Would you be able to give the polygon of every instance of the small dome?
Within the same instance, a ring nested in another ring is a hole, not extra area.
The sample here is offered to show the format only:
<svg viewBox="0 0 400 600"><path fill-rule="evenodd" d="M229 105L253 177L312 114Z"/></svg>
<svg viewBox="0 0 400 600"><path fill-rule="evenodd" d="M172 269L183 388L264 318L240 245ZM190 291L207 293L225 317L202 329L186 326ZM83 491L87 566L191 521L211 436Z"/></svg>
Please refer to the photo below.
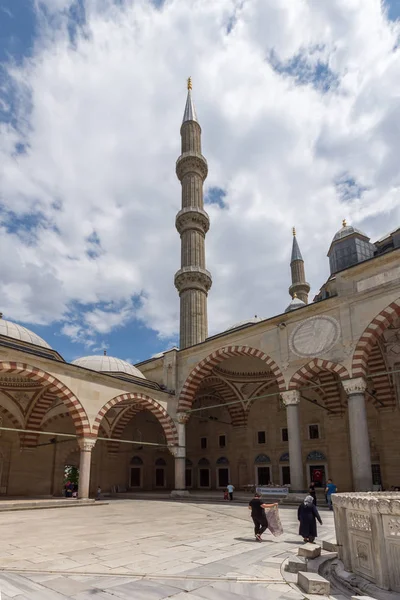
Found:
<svg viewBox="0 0 400 600"><path fill-rule="evenodd" d="M299 308L306 306L305 302L304 302L295 295L294 295L293 299L285 310L285 313L290 312Z"/></svg>
<svg viewBox="0 0 400 600"><path fill-rule="evenodd" d="M71 364L95 371L109 373L125 373L140 378L145 379L145 377L137 368L126 361L118 358L105 355L94 355L84 357L74 360Z"/></svg>
<svg viewBox="0 0 400 600"><path fill-rule="evenodd" d="M51 349L51 346L39 336L33 332L26 328L10 321L5 320L0 317L0 335L6 336L12 338L50 349Z"/></svg>
<svg viewBox="0 0 400 600"><path fill-rule="evenodd" d="M247 325L260 322L263 320L261 317L255 316L254 317L246 320L241 321L226 329L226 331L228 331Z"/></svg>
<svg viewBox="0 0 400 600"><path fill-rule="evenodd" d="M332 241L332 243L336 241L338 241L355 233L356 233L362 236L367 239L369 239L369 238L365 233L358 229L350 225L347 225L345 220L343 220L342 227L335 235Z"/></svg>

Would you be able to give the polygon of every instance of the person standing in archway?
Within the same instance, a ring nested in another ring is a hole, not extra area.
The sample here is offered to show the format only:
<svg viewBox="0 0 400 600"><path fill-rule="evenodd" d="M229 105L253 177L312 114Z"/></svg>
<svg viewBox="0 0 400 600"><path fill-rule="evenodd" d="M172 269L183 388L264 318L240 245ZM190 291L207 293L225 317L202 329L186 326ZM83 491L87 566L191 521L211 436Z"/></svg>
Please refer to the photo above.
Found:
<svg viewBox="0 0 400 600"><path fill-rule="evenodd" d="M256 493L253 499L249 503L248 507L251 512L251 516L253 520L255 537L258 542L262 542L262 535L268 527L268 523L265 511L265 509L269 509L278 505L276 504L265 504L261 499L260 494Z"/></svg>

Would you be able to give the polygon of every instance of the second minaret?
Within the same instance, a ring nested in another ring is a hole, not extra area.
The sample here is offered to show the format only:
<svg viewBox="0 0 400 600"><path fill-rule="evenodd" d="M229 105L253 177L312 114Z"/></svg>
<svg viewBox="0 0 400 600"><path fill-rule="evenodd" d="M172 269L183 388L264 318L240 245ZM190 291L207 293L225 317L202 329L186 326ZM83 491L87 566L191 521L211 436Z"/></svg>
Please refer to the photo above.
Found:
<svg viewBox="0 0 400 600"><path fill-rule="evenodd" d="M188 84L188 93L181 130L181 154L176 163L176 172L182 186L182 207L176 218L176 227L181 237L181 267L175 276L175 285L180 295L180 349L189 347L205 340L208 334L207 303L208 292L212 284L211 274L205 269L205 236L209 228L209 215L204 211L203 192L203 183L207 176L208 170L207 162L201 153L201 132L191 94L192 85L189 77Z"/></svg>

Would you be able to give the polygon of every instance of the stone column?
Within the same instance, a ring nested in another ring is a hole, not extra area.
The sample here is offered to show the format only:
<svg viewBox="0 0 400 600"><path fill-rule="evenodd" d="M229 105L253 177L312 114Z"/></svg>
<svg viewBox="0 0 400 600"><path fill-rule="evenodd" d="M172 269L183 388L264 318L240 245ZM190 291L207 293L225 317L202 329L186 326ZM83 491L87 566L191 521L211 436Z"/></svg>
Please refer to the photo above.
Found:
<svg viewBox="0 0 400 600"><path fill-rule="evenodd" d="M304 478L304 472L302 456L301 436L300 425L299 407L300 401L300 392L296 390L291 390L282 393L281 396L287 412L288 439L289 451L289 458L291 485L291 491L302 491L305 489Z"/></svg>
<svg viewBox="0 0 400 600"><path fill-rule="evenodd" d="M348 406L349 428L351 455L353 479L354 491L372 491L372 477L370 447L367 418L365 399L366 381L362 378L355 378L341 382L348 397Z"/></svg>
<svg viewBox="0 0 400 600"><path fill-rule="evenodd" d="M89 497L90 474L91 468L91 461L92 451L96 443L96 439L84 437L78 438L78 442L80 450L79 480L78 495L79 499L88 499Z"/></svg>
<svg viewBox="0 0 400 600"><path fill-rule="evenodd" d="M171 493L171 497L181 497L188 496L189 492L186 489L185 473L186 469L186 424L189 418L186 413L178 413L177 418L178 446L171 449L171 451L175 458L175 488Z"/></svg>

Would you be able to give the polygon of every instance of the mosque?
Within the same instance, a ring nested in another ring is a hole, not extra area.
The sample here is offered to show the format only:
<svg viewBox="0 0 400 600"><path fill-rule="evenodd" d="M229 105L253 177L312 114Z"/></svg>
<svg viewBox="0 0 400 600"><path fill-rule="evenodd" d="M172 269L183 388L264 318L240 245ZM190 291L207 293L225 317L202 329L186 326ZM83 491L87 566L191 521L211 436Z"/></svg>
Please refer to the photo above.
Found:
<svg viewBox="0 0 400 600"><path fill-rule="evenodd" d="M69 363L35 333L15 323L0 319L0 493L4 496L59 496L63 493L65 466L79 467L79 497L93 495L98 485L105 491L169 490L178 497L194 490L223 489L230 480L238 489L253 484L286 484L293 490L305 490L312 479L320 487L331 477L342 491L360 491L400 485L400 227L372 244L367 234L345 223L333 237L328 253L331 274L313 301L309 302L310 285L306 281L305 266L294 230L291 260L290 303L282 313L267 319L250 318L214 336L208 337L207 298L213 281L205 261L205 241L210 219L203 206L203 184L209 168L201 152L201 129L194 106L190 79L181 132L181 151L175 169L182 188L182 205L175 222L181 241L181 265L174 280L180 299L180 346L135 365L107 355L84 357Z"/></svg>

